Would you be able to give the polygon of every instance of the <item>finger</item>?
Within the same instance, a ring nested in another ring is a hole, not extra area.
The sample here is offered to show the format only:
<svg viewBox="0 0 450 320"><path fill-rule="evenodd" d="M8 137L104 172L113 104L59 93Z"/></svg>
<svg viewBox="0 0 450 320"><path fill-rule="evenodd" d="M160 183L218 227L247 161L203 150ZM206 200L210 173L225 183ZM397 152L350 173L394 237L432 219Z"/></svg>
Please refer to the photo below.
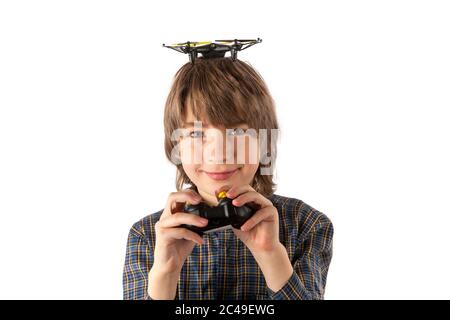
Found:
<svg viewBox="0 0 450 320"><path fill-rule="evenodd" d="M256 191L249 185L242 185L240 186L235 186L231 188L227 191L227 197L232 199L241 194L247 192L252 191Z"/></svg>
<svg viewBox="0 0 450 320"><path fill-rule="evenodd" d="M163 213L163 215L171 214L175 211L180 211L180 209L176 210L177 204L182 204L188 202L194 204L198 204L201 200L201 198L195 191L191 190L186 190L184 191L174 192L170 193L167 200L165 209Z"/></svg>
<svg viewBox="0 0 450 320"><path fill-rule="evenodd" d="M241 230L246 232L249 231L262 221L274 221L275 218L273 209L272 211L271 209L273 208L266 207L266 208L260 210L248 220L247 220L245 224L241 226Z"/></svg>
<svg viewBox="0 0 450 320"><path fill-rule="evenodd" d="M273 205L271 201L255 191L249 191L245 193L244 193L233 199L232 204L236 206L241 206L246 204L247 203L252 202L259 206L261 208L267 207Z"/></svg>
<svg viewBox="0 0 450 320"><path fill-rule="evenodd" d="M171 205L171 212L183 211L184 206L186 202L193 204L198 204L202 199L202 197L195 191L191 189L185 189L181 191L179 191L179 193L185 195L185 193L188 197L187 200L183 198L182 200L176 199Z"/></svg>
<svg viewBox="0 0 450 320"><path fill-rule="evenodd" d="M185 228L171 228L164 230L164 237L168 238L177 239L183 239L195 242L201 245L203 241L202 237L196 233Z"/></svg>
<svg viewBox="0 0 450 320"><path fill-rule="evenodd" d="M159 220L159 227L170 228L179 226L183 224L194 225L199 227L203 227L207 225L208 224L208 220L206 219L193 214L181 212L178 212Z"/></svg>
<svg viewBox="0 0 450 320"><path fill-rule="evenodd" d="M240 239L245 241L245 240L248 236L248 234L247 234L243 231L239 229L237 229L233 227L232 229L234 234L239 238L240 238Z"/></svg>

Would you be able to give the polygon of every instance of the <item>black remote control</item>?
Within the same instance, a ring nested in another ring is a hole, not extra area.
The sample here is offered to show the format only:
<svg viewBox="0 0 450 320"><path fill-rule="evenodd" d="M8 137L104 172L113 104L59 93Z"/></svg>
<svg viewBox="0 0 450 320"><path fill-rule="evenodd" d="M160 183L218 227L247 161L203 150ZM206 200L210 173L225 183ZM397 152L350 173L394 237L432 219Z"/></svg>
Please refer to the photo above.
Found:
<svg viewBox="0 0 450 320"><path fill-rule="evenodd" d="M226 192L222 191L217 196L219 202L217 206L212 207L203 202L196 205L192 204L186 203L184 208L184 212L194 214L204 218L208 219L208 224L204 227L184 224L180 227L184 227L201 235L204 233L209 233L232 227L239 229L256 211L256 210L246 205L239 207L232 205L232 199L226 197Z"/></svg>

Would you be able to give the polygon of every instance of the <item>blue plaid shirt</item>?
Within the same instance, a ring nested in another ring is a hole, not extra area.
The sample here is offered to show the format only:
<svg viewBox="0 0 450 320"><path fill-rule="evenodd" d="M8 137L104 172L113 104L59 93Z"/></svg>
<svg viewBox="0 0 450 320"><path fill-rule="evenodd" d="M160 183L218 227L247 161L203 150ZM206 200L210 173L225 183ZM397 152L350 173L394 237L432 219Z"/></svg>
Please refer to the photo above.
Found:
<svg viewBox="0 0 450 320"><path fill-rule="evenodd" d="M243 243L236 237L230 228L214 233L204 234L204 241L202 245L196 245L186 261L181 271L177 287L176 299L184 300L203 299L323 299L329 266L332 256L333 225L327 216L300 200L274 194L268 198L279 212L280 242L286 247L294 272L287 282L279 291L275 292L268 288L263 275L251 253ZM153 249L155 245L155 224L161 216L162 210L144 218L133 225L129 232L123 277L123 299L151 299L148 295L148 275L153 263Z"/></svg>

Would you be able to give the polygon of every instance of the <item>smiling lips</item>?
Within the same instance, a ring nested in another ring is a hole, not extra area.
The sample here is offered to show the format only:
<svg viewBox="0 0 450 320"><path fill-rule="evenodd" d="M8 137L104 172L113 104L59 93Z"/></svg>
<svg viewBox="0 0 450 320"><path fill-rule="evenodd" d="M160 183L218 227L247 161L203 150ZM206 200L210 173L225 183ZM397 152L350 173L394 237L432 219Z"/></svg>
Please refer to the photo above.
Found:
<svg viewBox="0 0 450 320"><path fill-rule="evenodd" d="M215 172L208 172L204 171L209 177L215 180L225 180L231 177L238 169L236 169L231 171Z"/></svg>

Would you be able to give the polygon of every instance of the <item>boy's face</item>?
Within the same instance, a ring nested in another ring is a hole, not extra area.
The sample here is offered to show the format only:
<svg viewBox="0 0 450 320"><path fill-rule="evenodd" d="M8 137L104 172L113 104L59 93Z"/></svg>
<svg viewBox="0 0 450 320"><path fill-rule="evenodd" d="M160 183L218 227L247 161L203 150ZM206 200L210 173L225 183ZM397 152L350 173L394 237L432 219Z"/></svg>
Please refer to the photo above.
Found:
<svg viewBox="0 0 450 320"><path fill-rule="evenodd" d="M218 189L224 188L227 189L232 186L246 185L251 183L256 172L259 166L259 148L257 135L252 134L247 125L243 123L234 125L230 128L225 128L225 126L212 126L205 122L197 123L201 119L196 119L189 107L188 108L184 125L185 133L181 139L179 146L181 155L181 160L183 168L190 179L196 186L203 199L210 204L217 204L215 193Z"/></svg>

